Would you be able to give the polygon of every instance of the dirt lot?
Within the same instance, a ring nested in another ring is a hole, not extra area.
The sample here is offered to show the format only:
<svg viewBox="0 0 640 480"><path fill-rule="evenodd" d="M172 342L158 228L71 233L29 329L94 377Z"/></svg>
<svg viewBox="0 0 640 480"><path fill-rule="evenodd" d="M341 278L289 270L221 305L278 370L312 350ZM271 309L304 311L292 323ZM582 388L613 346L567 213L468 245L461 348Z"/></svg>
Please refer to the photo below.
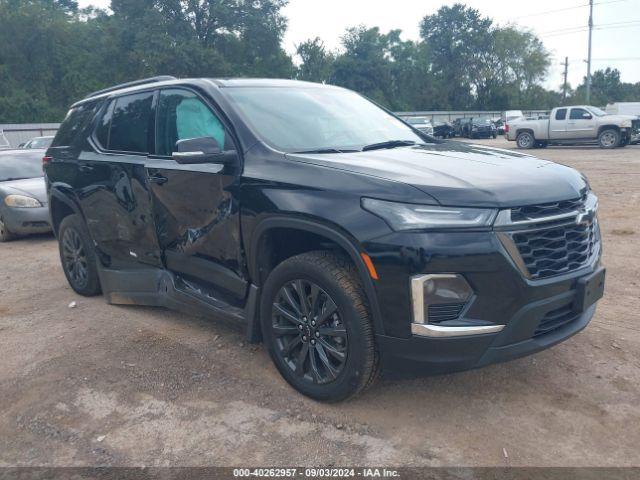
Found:
<svg viewBox="0 0 640 480"><path fill-rule="evenodd" d="M350 465L605 466L640 465L640 256L640 145L612 151L603 151L595 147L538 149L536 155L573 166L587 174L600 199L608 278L607 292L592 323L580 334L554 348L520 360L463 373L433 377L409 377L386 373L376 387L354 401L336 405L319 404L298 395L280 378L262 346L246 345L240 328L219 320L195 318L159 309L107 305L101 297L88 299L75 295L67 285L59 265L56 240L48 236L0 244L0 465L225 465ZM501 140L488 140L487 145L514 147Z"/></svg>

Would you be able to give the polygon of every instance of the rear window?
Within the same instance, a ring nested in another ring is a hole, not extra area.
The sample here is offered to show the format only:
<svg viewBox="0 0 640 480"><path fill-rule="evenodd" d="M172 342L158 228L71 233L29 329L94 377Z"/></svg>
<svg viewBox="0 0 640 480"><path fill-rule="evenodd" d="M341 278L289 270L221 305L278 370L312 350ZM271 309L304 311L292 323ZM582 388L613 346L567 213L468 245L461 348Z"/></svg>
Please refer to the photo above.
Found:
<svg viewBox="0 0 640 480"><path fill-rule="evenodd" d="M6 152L0 153L0 182L21 179L43 177L42 163L43 151L24 151L22 152Z"/></svg>
<svg viewBox="0 0 640 480"><path fill-rule="evenodd" d="M88 102L80 105L69 110L65 119L59 129L51 145L55 147L60 146L69 146L78 141L78 136L89 124L93 118L98 102ZM31 148L40 148L32 146Z"/></svg>
<svg viewBox="0 0 640 480"><path fill-rule="evenodd" d="M149 135L152 130L150 127L153 92L145 92L141 93L119 97L115 100L111 121L108 140L108 150L138 153L148 153Z"/></svg>

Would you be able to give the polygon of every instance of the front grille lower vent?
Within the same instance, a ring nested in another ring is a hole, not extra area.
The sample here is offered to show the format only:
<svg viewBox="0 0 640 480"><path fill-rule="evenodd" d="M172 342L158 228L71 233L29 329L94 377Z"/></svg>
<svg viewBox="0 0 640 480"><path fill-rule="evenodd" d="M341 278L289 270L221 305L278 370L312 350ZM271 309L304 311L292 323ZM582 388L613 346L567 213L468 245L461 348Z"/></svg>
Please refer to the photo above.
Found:
<svg viewBox="0 0 640 480"><path fill-rule="evenodd" d="M540 279L573 271L584 266L591 260L597 249L598 237L598 229L597 220L587 224L567 224L544 229L516 232L512 234L512 238L532 279Z"/></svg>
<svg viewBox="0 0 640 480"><path fill-rule="evenodd" d="M535 331L533 336L536 337L552 332L562 327L575 320L580 315L572 309L571 303L555 310L548 312L543 318Z"/></svg>
<svg viewBox="0 0 640 480"><path fill-rule="evenodd" d="M575 199L528 206L517 207L511 209L511 220L515 222L520 221L533 220L541 218L555 216L577 211L584 205L585 197Z"/></svg>
<svg viewBox="0 0 640 480"><path fill-rule="evenodd" d="M457 319L460 315L465 306L465 303L451 303L449 304L433 304L428 306L428 319L429 323L439 323L445 321Z"/></svg>

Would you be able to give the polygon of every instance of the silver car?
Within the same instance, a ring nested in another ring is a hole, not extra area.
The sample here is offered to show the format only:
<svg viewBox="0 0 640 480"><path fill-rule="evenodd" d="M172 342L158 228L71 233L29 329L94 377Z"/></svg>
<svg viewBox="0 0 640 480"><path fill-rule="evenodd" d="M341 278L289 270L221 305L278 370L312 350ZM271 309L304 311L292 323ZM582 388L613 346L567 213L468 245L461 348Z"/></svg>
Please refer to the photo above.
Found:
<svg viewBox="0 0 640 480"><path fill-rule="evenodd" d="M0 243L11 240L18 236L51 231L44 177L43 179L42 160L46 150L31 149L29 150L10 150L0 151Z"/></svg>
<svg viewBox="0 0 640 480"><path fill-rule="evenodd" d="M415 128L421 132L432 136L434 131L433 126L430 120L424 117L408 117L405 121L409 124L414 128Z"/></svg>

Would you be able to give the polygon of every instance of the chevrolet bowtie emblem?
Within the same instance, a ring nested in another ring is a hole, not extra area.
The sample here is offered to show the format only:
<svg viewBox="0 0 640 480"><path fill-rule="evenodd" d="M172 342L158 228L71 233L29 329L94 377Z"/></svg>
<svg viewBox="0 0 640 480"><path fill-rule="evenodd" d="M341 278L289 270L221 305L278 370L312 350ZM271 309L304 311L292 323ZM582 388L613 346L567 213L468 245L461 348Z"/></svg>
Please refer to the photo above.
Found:
<svg viewBox="0 0 640 480"><path fill-rule="evenodd" d="M595 216L595 211L593 210L587 210L589 211L584 211L579 213L576 217L575 221L577 225L585 225L587 226L592 224Z"/></svg>

